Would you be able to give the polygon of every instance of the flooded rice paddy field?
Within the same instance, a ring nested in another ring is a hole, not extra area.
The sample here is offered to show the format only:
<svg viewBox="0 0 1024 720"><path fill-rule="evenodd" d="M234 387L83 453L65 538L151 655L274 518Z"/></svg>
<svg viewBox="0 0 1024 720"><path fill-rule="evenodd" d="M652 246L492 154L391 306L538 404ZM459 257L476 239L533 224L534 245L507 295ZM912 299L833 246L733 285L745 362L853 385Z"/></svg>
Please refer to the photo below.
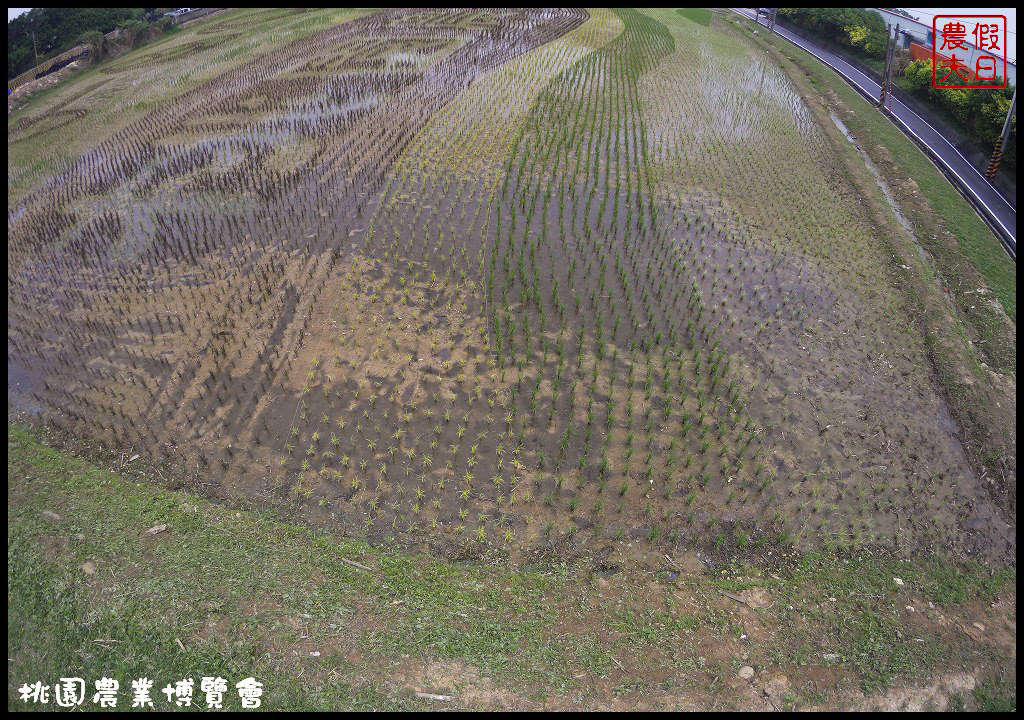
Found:
<svg viewBox="0 0 1024 720"><path fill-rule="evenodd" d="M311 522L427 546L446 555L603 552L622 543L742 551L850 546L1007 556L1015 551L1015 536L966 458L901 293L893 261L838 166L840 157L781 68L716 19L708 28L671 11L534 10L485 11L242 11L226 13L93 71L9 117L9 405L81 436L197 478L217 498L295 510Z"/></svg>

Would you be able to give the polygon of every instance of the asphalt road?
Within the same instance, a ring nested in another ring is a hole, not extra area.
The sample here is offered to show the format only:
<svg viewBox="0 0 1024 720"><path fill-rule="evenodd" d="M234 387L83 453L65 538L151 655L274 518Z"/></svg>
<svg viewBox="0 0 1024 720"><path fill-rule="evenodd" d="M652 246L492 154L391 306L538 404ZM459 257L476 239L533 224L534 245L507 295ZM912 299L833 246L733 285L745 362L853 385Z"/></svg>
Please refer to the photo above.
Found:
<svg viewBox="0 0 1024 720"><path fill-rule="evenodd" d="M933 159L945 169L964 194L973 200L975 207L996 229L1008 253L1015 261L1016 243L1016 211L1005 198L943 135L907 106L892 98L890 116L903 131L915 138L931 151ZM775 32L831 67L867 97L876 101L880 93L880 86L876 81L834 54L776 25ZM756 20L756 10L747 8L733 8L734 11L752 20ZM768 21L763 17L760 21L763 26Z"/></svg>

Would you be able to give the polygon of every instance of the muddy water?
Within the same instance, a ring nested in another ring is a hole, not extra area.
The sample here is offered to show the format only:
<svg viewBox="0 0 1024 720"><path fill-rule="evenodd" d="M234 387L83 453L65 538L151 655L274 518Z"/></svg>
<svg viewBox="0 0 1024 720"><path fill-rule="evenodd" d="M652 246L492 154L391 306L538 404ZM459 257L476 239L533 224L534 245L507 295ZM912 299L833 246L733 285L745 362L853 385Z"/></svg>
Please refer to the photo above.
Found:
<svg viewBox="0 0 1024 720"><path fill-rule="evenodd" d="M912 226L902 213L888 185L875 165L865 153L860 152L860 154L891 209L902 227L913 237L914 233ZM834 112L829 112L833 122L849 142L860 150L856 139L845 125ZM918 244L919 251L923 251Z"/></svg>

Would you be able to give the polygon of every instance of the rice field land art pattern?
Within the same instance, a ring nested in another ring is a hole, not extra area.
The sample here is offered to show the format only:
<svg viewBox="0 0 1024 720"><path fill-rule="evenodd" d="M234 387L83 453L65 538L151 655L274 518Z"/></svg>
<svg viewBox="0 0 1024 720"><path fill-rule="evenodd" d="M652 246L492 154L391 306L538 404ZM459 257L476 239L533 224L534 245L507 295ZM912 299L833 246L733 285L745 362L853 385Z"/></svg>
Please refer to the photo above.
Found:
<svg viewBox="0 0 1024 720"><path fill-rule="evenodd" d="M627 10L398 11L254 10L225 13L102 67L9 117L9 405L97 443L185 473L218 498L280 508L369 537L424 545L448 556L599 553L622 542L651 550L682 546L737 551L771 548L876 547L1007 555L1016 539L968 463L900 291L892 260L837 166L839 157L783 70L712 14Z"/></svg>

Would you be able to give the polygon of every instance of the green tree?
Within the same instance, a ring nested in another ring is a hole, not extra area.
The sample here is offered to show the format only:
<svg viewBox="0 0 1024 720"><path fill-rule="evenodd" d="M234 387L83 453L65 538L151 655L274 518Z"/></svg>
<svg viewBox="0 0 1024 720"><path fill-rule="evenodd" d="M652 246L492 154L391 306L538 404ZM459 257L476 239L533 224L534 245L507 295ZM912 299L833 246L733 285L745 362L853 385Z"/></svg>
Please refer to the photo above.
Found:
<svg viewBox="0 0 1024 720"><path fill-rule="evenodd" d="M860 8L779 8L779 16L789 22L824 37L834 43L851 49L859 54L878 59L884 58L887 33L886 25L882 17L878 13Z"/></svg>
<svg viewBox="0 0 1024 720"><path fill-rule="evenodd" d="M12 79L42 62L70 49L80 42L84 34L90 32L109 33L122 23L158 17L157 13L141 8L34 8L8 23L8 80Z"/></svg>

